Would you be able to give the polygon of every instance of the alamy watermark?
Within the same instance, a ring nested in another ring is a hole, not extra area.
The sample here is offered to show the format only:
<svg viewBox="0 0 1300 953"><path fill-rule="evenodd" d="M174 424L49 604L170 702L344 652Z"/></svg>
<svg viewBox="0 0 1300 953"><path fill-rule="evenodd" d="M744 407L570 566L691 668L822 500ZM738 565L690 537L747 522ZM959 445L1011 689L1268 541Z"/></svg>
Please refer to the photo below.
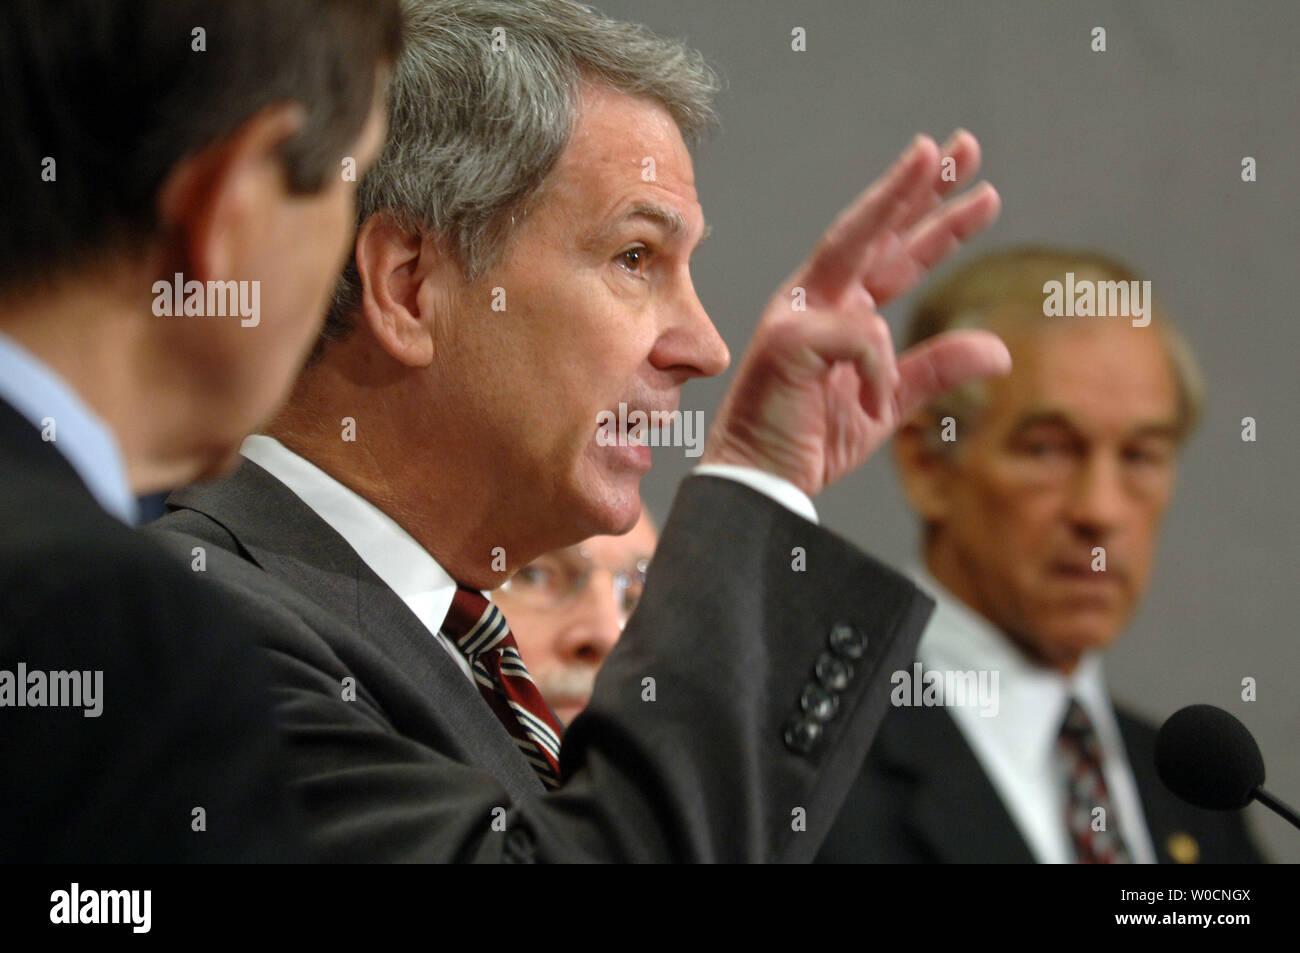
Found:
<svg viewBox="0 0 1300 953"><path fill-rule="evenodd" d="M999 672L995 670L962 671L954 670L923 669L922 662L913 663L912 670L896 670L891 677L891 703L896 707L977 707L982 718L996 716L999 709Z"/></svg>
<svg viewBox="0 0 1300 953"><path fill-rule="evenodd" d="M83 671L57 671L28 670L26 663L18 662L16 671L0 670L0 707L84 707L83 717L99 717L103 707L103 670Z"/></svg>
<svg viewBox="0 0 1300 953"><path fill-rule="evenodd" d="M703 411L652 411L634 410L629 412L626 402L619 402L617 415L613 410L602 410L597 417L596 443L601 447L624 446L684 446L686 457L700 457L705 436Z"/></svg>
<svg viewBox="0 0 1300 953"><path fill-rule="evenodd" d="M116 890L102 890L82 889L79 883L73 882L68 890L56 890L51 893L50 922L56 925L105 924L131 925L133 933L149 933L151 928L151 909L152 891L148 889Z"/></svg>
<svg viewBox="0 0 1300 953"><path fill-rule="evenodd" d="M1129 316L1133 327L1146 327L1151 321L1151 281L1093 281L1088 279L1076 280L1073 272L1066 272L1064 283L1054 280L1045 281L1042 289L1045 296L1043 307L1044 316L1120 317Z"/></svg>
<svg viewBox="0 0 1300 953"><path fill-rule="evenodd" d="M153 312L154 316L203 316L214 317L239 316L243 327L256 327L260 322L260 281L254 280L201 282L196 280L185 281L181 273L175 273L173 281L159 280L154 283L152 289L154 295Z"/></svg>

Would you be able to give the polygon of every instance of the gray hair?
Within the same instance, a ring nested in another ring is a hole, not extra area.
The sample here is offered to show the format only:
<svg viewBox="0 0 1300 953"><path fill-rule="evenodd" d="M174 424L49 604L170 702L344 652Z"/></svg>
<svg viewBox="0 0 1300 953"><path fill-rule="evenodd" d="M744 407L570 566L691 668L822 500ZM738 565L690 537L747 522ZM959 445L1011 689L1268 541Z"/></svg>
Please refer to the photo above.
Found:
<svg viewBox="0 0 1300 953"><path fill-rule="evenodd" d="M568 144L579 108L579 85L584 81L660 101L673 117L686 143L692 147L717 121L711 105L720 83L699 53L636 24L616 21L572 0L405 0L405 45L390 84L388 140L380 158L360 183L357 198L358 226L377 212L389 213L401 227L438 235L468 280L475 280L501 259L516 217L524 217ZM361 283L353 258L338 283L320 343L345 337L361 301Z"/></svg>

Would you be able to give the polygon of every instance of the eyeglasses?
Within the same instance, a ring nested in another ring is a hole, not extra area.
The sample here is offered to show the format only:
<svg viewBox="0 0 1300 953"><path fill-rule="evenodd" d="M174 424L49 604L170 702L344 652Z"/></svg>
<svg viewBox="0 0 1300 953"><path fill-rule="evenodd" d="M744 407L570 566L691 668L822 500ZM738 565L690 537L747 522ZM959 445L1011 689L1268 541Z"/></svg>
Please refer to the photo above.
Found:
<svg viewBox="0 0 1300 953"><path fill-rule="evenodd" d="M638 560L632 567L610 567L596 564L584 549L542 556L521 569L501 587L502 591L521 603L543 611L558 610L587 589L595 572L599 570L611 574L614 600L621 620L626 621L638 604L644 588L649 559Z"/></svg>

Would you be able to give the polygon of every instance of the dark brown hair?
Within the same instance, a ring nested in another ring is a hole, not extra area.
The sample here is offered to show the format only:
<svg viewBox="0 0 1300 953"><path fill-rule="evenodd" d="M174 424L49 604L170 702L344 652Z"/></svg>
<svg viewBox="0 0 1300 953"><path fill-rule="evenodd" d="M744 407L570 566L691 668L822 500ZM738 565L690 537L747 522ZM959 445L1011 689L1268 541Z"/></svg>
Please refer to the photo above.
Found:
<svg viewBox="0 0 1300 953"><path fill-rule="evenodd" d="M283 153L289 185L300 194L319 190L358 136L373 102L377 66L400 54L402 15L396 0L66 0L6 0L0 7L0 156L8 193L0 207L0 292L44 281L157 236L157 192L172 168L185 157L235 132L242 124L271 103L295 101L307 110L306 128L286 144ZM48 158L54 160L54 181L42 177Z"/></svg>

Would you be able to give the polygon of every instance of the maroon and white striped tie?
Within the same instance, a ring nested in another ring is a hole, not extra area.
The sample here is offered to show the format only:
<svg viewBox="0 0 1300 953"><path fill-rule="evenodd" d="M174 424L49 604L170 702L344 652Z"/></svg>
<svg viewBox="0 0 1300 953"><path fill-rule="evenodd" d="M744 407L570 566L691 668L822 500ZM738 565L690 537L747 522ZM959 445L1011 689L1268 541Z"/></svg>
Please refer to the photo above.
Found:
<svg viewBox="0 0 1300 953"><path fill-rule="evenodd" d="M480 692L546 786L554 789L560 785L559 760L561 726L535 685L519 653L517 644L500 610L478 591L459 585L441 630L468 660Z"/></svg>
<svg viewBox="0 0 1300 953"><path fill-rule="evenodd" d="M1102 754L1100 743L1090 718L1077 700L1071 698L1058 737L1056 752L1064 776L1066 792L1065 817L1078 864L1106 864L1131 863L1131 857L1117 826L1113 803L1102 770ZM1101 830L1094 830L1093 817L1096 808L1102 808L1104 823Z"/></svg>

